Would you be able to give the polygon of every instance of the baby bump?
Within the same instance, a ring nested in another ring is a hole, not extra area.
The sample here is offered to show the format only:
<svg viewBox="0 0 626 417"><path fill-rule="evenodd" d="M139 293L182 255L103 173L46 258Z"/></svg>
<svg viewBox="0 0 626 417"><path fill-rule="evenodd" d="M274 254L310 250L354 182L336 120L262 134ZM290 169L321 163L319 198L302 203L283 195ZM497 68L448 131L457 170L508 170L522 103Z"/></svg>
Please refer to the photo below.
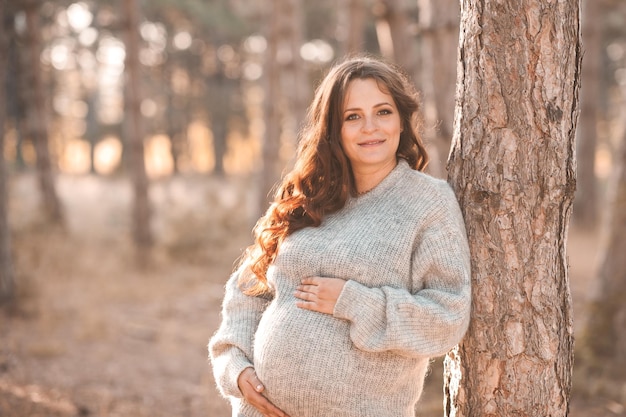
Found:
<svg viewBox="0 0 626 417"><path fill-rule="evenodd" d="M287 412L291 409L295 415L305 409L316 415L313 410L329 410L345 408L345 399L362 397L384 402L390 390L407 390L405 384L409 381L415 386L415 380L411 375L415 370L415 361L388 352L376 353L360 351L349 340L349 322L323 314L300 309L293 304L280 306L272 305L263 316L256 335L254 357L256 372L266 388L265 395L278 406Z"/></svg>
<svg viewBox="0 0 626 417"><path fill-rule="evenodd" d="M294 303L270 306L261 320L255 337L254 352L254 363L257 374L266 387L266 395L278 403L296 404L302 401L305 395L310 402L312 393L322 393L329 388L328 377L336 373L333 369L350 349L348 322L324 314L300 309Z"/></svg>

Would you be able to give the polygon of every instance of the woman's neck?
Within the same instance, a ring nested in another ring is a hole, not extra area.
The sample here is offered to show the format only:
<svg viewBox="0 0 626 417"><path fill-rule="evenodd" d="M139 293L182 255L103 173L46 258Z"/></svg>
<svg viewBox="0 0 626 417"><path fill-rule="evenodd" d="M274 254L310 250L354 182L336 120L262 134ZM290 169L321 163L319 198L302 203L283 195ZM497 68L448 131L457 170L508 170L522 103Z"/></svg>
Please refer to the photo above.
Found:
<svg viewBox="0 0 626 417"><path fill-rule="evenodd" d="M353 169L353 173L355 180L355 184L358 195L362 195L367 193L377 186L397 165L397 161L393 161L390 163L382 166L376 167L357 169Z"/></svg>

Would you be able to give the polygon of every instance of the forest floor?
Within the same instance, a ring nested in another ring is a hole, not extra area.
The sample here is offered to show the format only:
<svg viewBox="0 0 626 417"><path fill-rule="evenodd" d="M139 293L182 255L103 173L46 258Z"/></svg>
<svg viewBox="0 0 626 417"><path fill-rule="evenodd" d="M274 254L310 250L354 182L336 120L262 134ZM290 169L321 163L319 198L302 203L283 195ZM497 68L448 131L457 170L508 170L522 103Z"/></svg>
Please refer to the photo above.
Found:
<svg viewBox="0 0 626 417"><path fill-rule="evenodd" d="M58 177L58 190L66 212L65 230L52 228L41 221L37 211L37 193L35 177L24 175L13 178L10 187L10 212L19 291L17 301L0 312L0 417L75 417L82 416L113 417L225 417L230 415L228 404L217 394L207 359L207 341L218 326L223 286L243 248L250 243L253 214L251 210L254 193L247 192L244 179L178 178L154 183L151 191L154 213L153 225L158 243L146 264L138 264L129 238L131 186L121 179L63 176ZM568 246L576 332L584 322L585 306L593 290L598 241L597 233L586 233L571 229ZM621 384L622 400L607 394L616 392L614 380L606 383L594 382L596 389L587 387L589 380L575 375L570 417L626 416L626 385ZM441 362L437 360L428 379L419 412L420 417L443 416Z"/></svg>

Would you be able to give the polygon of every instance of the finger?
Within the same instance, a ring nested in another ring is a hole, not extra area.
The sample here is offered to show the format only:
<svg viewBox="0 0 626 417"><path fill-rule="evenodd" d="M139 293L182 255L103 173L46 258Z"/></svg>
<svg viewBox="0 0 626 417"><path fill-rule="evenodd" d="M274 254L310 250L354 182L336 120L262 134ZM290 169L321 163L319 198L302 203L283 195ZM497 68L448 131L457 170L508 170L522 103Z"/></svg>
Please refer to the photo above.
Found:
<svg viewBox="0 0 626 417"><path fill-rule="evenodd" d="M257 375L254 369L251 367L243 371L242 375L246 384L252 387L252 389L258 392L263 391L264 387Z"/></svg>
<svg viewBox="0 0 626 417"><path fill-rule="evenodd" d="M317 305L313 302L305 301L297 301L296 304L296 306L302 309L308 310L315 311L315 306Z"/></svg>
<svg viewBox="0 0 626 417"><path fill-rule="evenodd" d="M259 393L251 392L245 400L252 405L260 411L265 415L271 414L271 410L272 404L264 396Z"/></svg>
<svg viewBox="0 0 626 417"><path fill-rule="evenodd" d="M302 285L310 285L314 286L318 285L317 277L305 277L301 282Z"/></svg>
<svg viewBox="0 0 626 417"><path fill-rule="evenodd" d="M305 301L315 301L317 298L316 294L309 292L307 292L298 290L293 293L295 297Z"/></svg>
<svg viewBox="0 0 626 417"><path fill-rule="evenodd" d="M260 411L266 416L277 417L288 417L287 414L273 404L265 397L258 393L254 392L249 394L249 397L245 399L252 405Z"/></svg>
<svg viewBox="0 0 626 417"><path fill-rule="evenodd" d="M285 416L287 415L274 405L268 400L264 397L261 396L261 398L258 404L257 403L257 408L261 409L264 413L265 414L272 416Z"/></svg>
<svg viewBox="0 0 626 417"><path fill-rule="evenodd" d="M306 284L305 286L304 284L298 286L297 289L301 291L306 292L312 293L317 292L317 291L319 287L314 285Z"/></svg>
<svg viewBox="0 0 626 417"><path fill-rule="evenodd" d="M258 377L255 371L253 371L250 376L248 380L248 382L256 392L261 392L264 390L264 386Z"/></svg>

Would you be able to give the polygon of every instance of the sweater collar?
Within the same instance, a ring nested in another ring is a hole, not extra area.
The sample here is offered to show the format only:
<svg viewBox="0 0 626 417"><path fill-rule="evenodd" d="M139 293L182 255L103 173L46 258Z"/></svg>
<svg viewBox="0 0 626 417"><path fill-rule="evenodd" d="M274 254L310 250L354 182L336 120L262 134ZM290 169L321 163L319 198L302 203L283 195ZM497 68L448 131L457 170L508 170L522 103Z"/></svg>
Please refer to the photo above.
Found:
<svg viewBox="0 0 626 417"><path fill-rule="evenodd" d="M369 191L361 195L349 198L355 202L360 201L364 201L382 194L387 190L394 187L405 174L411 169L407 161L400 157L397 164L394 168L383 180Z"/></svg>

